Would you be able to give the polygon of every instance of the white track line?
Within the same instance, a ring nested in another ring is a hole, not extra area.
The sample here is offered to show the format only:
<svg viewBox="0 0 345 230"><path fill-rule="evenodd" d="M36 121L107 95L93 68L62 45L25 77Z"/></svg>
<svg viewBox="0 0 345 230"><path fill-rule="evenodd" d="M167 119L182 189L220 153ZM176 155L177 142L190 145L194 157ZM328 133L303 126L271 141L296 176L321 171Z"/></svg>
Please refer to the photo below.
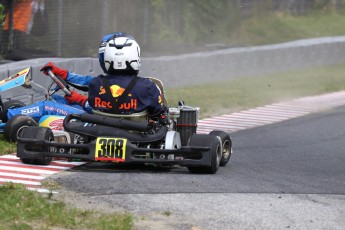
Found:
<svg viewBox="0 0 345 230"><path fill-rule="evenodd" d="M241 130L260 126L278 122L302 116L334 107L345 105L345 91L338 92L317 96L313 96L296 99L290 101L272 104L261 107L250 109L243 111L205 119L199 121L197 131L199 133L208 133L213 130L221 130L229 132L233 132Z"/></svg>
<svg viewBox="0 0 345 230"><path fill-rule="evenodd" d="M71 162L60 160L53 160L51 164L47 166L42 166L25 164L21 162L19 158L14 154L0 156L0 185L4 183L9 182L21 184L25 185L28 189L44 193L56 192L41 187L41 181L49 176L74 167L86 163L84 162Z"/></svg>

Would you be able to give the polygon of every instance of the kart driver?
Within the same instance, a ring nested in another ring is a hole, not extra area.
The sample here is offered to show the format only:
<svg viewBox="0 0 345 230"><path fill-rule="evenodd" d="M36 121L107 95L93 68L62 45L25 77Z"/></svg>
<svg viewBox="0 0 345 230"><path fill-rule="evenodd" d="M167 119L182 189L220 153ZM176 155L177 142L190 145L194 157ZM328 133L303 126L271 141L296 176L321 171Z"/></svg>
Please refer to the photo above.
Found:
<svg viewBox="0 0 345 230"><path fill-rule="evenodd" d="M54 74L62 77L67 83L80 90L84 91L88 91L88 98L73 90L71 96L66 96L62 97L58 95L54 96L56 108L47 110L47 106L41 106L41 110L39 114L26 114L38 120L42 115L66 115L70 113L79 113L97 111L108 113L128 115L145 111L148 113L150 119L156 120L165 110L160 90L150 79L137 76L141 65L140 58L140 47L131 35L120 32L116 32L103 37L99 47L99 62L106 75L100 75L96 77L79 75L60 68L56 66L51 62L45 65L41 70L44 74L48 75L47 71L48 67ZM34 105L30 105L21 108L9 109L8 114L8 119L17 114L23 114L23 110ZM53 101L43 101L46 103L53 103ZM50 106L54 107L54 103ZM37 102L42 104L43 102Z"/></svg>
<svg viewBox="0 0 345 230"><path fill-rule="evenodd" d="M148 112L150 119L158 118L164 110L163 103L160 90L150 79L137 76L141 65L140 58L140 47L131 35L120 32L116 32L103 37L99 47L99 62L106 75L100 75L96 77L79 75L60 68L56 66L51 62L45 65L42 69L45 74L48 75L46 69L50 68L53 73L62 77L68 83L78 89L83 90L88 90L88 98L74 91L72 92L71 96L64 96L69 104L79 104L88 112L95 110L102 112L127 115L144 111Z"/></svg>

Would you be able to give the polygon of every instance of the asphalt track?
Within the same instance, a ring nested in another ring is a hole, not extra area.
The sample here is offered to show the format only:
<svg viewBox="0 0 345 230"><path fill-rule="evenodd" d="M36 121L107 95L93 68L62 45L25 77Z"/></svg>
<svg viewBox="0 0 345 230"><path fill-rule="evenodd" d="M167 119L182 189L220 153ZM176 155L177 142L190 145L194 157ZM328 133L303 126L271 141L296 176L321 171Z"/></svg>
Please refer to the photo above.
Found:
<svg viewBox="0 0 345 230"><path fill-rule="evenodd" d="M340 107L335 109L316 114L294 119L287 121L233 133L234 152L229 165L220 168L216 175L191 175L186 168L179 167L167 168L145 167L120 167L114 164L96 163L86 164L74 169L77 173L71 176L71 182L81 181L72 187L78 191L79 186L85 187L97 179L97 184L94 191L92 185L87 192L94 195L103 194L121 194L138 193L143 194L164 193L247 193L332 194L345 195L345 107ZM66 181L68 188L72 185Z"/></svg>
<svg viewBox="0 0 345 230"><path fill-rule="evenodd" d="M165 218L164 228L169 229L249 229L345 229L345 107L343 106L321 112L268 125L244 130L232 133L234 152L229 164L218 171L216 175L191 175L186 168L158 168L154 167L134 168L124 168L111 164L92 163L77 167L68 172L53 176L55 180L68 190L84 195L85 200L74 197L69 200L77 205L113 210L127 210L139 215L151 215L158 223L157 214L169 213L169 217Z"/></svg>

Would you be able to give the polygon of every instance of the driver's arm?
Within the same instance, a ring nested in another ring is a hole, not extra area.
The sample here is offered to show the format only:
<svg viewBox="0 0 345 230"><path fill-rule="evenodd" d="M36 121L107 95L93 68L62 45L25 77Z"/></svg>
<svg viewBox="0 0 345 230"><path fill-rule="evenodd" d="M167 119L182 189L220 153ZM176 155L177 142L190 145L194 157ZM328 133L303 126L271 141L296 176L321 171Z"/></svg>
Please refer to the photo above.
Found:
<svg viewBox="0 0 345 230"><path fill-rule="evenodd" d="M41 68L41 70L45 75L49 76L48 71L48 69L52 71L52 73L59 76L64 79L67 83L76 88L83 91L87 91L88 89L88 85L91 80L94 77L90 76L78 75L79 74L72 73L69 71L68 70L57 67L54 63L50 62Z"/></svg>
<svg viewBox="0 0 345 230"><path fill-rule="evenodd" d="M88 86L89 82L95 77L91 76L80 75L70 72L68 72L66 80L69 84L78 89L83 91L87 91L88 90Z"/></svg>

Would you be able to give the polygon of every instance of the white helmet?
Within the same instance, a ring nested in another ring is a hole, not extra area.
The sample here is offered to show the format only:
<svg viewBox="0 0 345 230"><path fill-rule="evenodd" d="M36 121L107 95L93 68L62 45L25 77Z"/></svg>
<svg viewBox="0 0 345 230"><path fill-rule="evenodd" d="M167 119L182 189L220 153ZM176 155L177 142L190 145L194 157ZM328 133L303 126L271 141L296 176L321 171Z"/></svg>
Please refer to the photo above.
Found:
<svg viewBox="0 0 345 230"><path fill-rule="evenodd" d="M102 68L104 72L110 74L117 71L126 71L126 70L138 72L141 64L140 59L140 48L139 46L132 36L121 32L117 32L112 34L106 35L102 40L99 49L99 61Z"/></svg>

